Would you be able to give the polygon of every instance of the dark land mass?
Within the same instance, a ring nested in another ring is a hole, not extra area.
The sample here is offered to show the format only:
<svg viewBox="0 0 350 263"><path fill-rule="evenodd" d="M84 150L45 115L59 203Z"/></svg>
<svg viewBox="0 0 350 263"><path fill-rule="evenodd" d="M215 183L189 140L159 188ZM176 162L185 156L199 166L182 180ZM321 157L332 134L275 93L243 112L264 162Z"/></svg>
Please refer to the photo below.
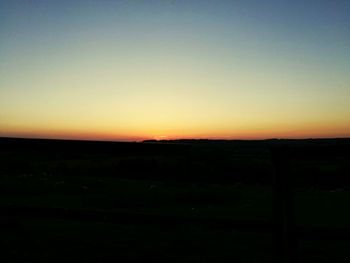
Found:
<svg viewBox="0 0 350 263"><path fill-rule="evenodd" d="M133 143L119 142L0 138L0 214L1 242L0 261L5 262L142 262L146 261L157 262L270 262L274 260L274 195L276 170L289 175L295 207L300 262L350 262L350 213L348 208L350 201L350 139L314 139L294 140L276 139L252 141L236 140L194 140L148 141Z"/></svg>

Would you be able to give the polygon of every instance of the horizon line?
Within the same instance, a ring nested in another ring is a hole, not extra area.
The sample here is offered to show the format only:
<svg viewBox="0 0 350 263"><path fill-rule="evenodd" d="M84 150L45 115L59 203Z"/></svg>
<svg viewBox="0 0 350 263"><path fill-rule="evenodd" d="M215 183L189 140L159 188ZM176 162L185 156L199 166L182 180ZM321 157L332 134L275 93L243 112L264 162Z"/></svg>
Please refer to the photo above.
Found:
<svg viewBox="0 0 350 263"><path fill-rule="evenodd" d="M350 137L307 137L301 138L279 137L281 138L276 137L256 139L249 139L229 138L231 139L225 138L187 138L165 139L154 139L132 140L120 139L115 140L107 139L99 139L77 138L70 138L48 137L30 137L4 136L0 136L0 139L17 139L40 140L45 140L78 141L85 141L108 142L128 142L132 143L132 142L136 143L149 142L160 142L183 141L258 141L281 140L343 140L349 139L350 141Z"/></svg>

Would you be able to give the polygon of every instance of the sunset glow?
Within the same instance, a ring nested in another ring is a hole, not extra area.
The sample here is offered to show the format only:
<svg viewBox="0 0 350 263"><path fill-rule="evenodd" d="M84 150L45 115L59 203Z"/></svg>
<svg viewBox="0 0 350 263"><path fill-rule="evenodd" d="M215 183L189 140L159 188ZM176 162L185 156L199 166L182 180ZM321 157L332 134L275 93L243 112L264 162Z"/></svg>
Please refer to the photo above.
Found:
<svg viewBox="0 0 350 263"><path fill-rule="evenodd" d="M219 1L152 1L0 1L0 136L140 141L146 139L209 138L235 139L300 138L350 137L350 5L349 1L265 1Z"/></svg>

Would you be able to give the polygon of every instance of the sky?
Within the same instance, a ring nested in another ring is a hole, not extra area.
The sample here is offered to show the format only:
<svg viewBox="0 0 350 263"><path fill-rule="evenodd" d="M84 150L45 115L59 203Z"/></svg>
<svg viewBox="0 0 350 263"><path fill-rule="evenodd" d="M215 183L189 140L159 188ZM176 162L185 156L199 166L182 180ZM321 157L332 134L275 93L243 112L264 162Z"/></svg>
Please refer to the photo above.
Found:
<svg viewBox="0 0 350 263"><path fill-rule="evenodd" d="M174 0L120 0L80 1L0 0L0 136L110 140L126 140L196 138L243 139L350 137L350 0L282 0L276 1L246 0L242 1Z"/></svg>

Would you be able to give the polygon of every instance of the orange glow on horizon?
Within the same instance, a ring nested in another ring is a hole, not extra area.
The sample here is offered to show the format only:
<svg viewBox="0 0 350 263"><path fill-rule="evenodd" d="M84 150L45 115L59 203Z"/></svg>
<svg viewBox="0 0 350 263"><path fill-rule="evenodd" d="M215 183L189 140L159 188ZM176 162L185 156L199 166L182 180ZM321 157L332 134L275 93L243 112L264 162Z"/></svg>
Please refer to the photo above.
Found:
<svg viewBox="0 0 350 263"><path fill-rule="evenodd" d="M4 131L0 131L0 137L7 137L41 138L64 139L89 140L116 141L132 141L155 140L195 139L219 139L232 140L236 139L249 140L272 139L272 138L289 139L318 138L343 138L350 137L350 124L337 125L339 126L319 125L312 125L304 127L294 127L294 130L290 127L272 127L261 129L257 129L247 128L234 131L220 130L215 131L214 129L209 132L201 132L191 129L181 131L177 130L160 133L156 131L142 132L133 131L125 132L104 131L99 129L85 131L65 129L16 129Z"/></svg>
<svg viewBox="0 0 350 263"><path fill-rule="evenodd" d="M301 4L294 1L285 1L281 4L244 1L223 1L219 5L213 1L156 1L93 1L88 4L83 1L61 1L57 4L52 1L1 1L0 16L4 22L0 27L0 136L92 140L129 141L187 139L247 139L251 140L275 138L323 138L350 137L350 54L349 50L350 36L350 4L323 3L316 9L312 3ZM295 16L301 17L296 23Z"/></svg>

